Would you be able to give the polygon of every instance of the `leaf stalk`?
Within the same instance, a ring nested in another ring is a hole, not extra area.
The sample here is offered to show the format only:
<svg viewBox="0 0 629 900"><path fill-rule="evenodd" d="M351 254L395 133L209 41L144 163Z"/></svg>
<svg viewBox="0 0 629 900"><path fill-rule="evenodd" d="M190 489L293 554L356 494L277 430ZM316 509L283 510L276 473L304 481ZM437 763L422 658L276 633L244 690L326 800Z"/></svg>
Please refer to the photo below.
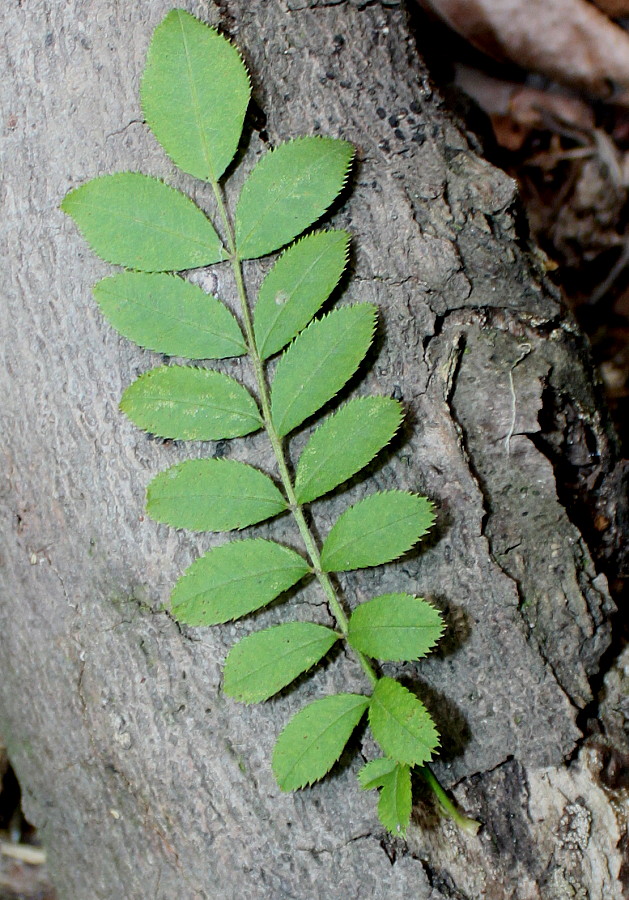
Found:
<svg viewBox="0 0 629 900"><path fill-rule="evenodd" d="M481 827L481 823L461 813L457 806L449 796L434 774L429 767L426 765L417 768L418 773L424 780L436 797L444 813L463 831L472 835L476 835Z"/></svg>

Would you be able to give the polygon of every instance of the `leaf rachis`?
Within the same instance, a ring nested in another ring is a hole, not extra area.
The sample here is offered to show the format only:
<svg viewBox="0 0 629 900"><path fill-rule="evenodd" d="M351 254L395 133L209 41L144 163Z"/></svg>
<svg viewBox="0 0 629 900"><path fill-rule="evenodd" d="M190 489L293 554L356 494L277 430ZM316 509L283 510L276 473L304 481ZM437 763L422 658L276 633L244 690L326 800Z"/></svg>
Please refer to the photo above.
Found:
<svg viewBox="0 0 629 900"><path fill-rule="evenodd" d="M349 234L335 229L304 234L327 212L346 185L355 150L349 142L328 137L298 137L263 155L246 178L232 215L221 184L234 159L251 93L250 78L239 51L224 37L183 10L172 10L154 32L141 85L141 102L148 126L176 166L212 185L223 241L209 218L186 195L140 172L100 176L68 194L62 204L98 256L129 270L99 283L94 291L104 315L122 334L147 348L193 360L248 356L256 379L256 398L237 380L212 369L178 365L161 366L144 373L124 393L120 407L138 427L175 440L230 440L264 429L276 460L278 484L258 468L237 460L208 457L184 461L153 477L147 491L147 512L158 522L195 531L233 531L291 512L306 555L267 539L248 538L219 545L196 560L176 582L170 605L176 619L194 627L221 624L254 613L314 574L324 596L335 626L292 621L250 634L232 648L225 664L224 693L247 703L268 699L321 661L340 639L355 656L369 682L372 696L339 693L313 701L290 720L277 739L271 765L281 790L295 790L319 780L333 767L365 712L385 757L368 764L359 775L361 787L381 790L378 811L385 829L404 835L411 813L410 766L416 765L449 814L462 819L425 765L440 744L436 728L422 702L393 678L380 676L370 659L417 660L432 649L444 629L438 611L417 596L399 593L372 598L348 616L328 574L391 562L414 546L435 521L429 500L402 489L375 493L342 512L320 548L302 507L334 489L366 467L397 433L404 415L400 403L388 397L354 397L314 430L291 476L285 439L330 402L357 371L373 339L377 309L371 304L344 305L314 320L338 284L348 260ZM170 273L226 261L232 266L243 329L222 302ZM241 262L283 250L263 281L255 307L249 296ZM270 376L266 360L284 350Z"/></svg>

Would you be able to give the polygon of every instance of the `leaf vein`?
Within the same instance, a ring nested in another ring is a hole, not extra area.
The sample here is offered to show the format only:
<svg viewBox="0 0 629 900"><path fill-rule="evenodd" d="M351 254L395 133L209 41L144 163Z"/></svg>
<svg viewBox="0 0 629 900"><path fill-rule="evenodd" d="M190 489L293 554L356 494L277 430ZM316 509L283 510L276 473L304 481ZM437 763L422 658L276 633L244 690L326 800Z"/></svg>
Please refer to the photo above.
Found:
<svg viewBox="0 0 629 900"><path fill-rule="evenodd" d="M171 321L176 325L181 325L188 326L195 331L207 334L227 341L234 344L239 344L236 340L223 332L211 330L206 324L200 325L198 321L190 320L183 315L177 316L160 309L159 314L162 319L166 319ZM126 296L121 298L123 303L130 303L133 307L141 309L153 314L155 310L154 305L143 302L136 297L131 298ZM120 297L114 292L104 291L105 295L113 298L115 302L120 302ZM220 303L220 300L207 293L205 296ZM243 349L247 349L243 341L241 345ZM169 333L169 331L165 326L165 330Z"/></svg>
<svg viewBox="0 0 629 900"><path fill-rule="evenodd" d="M321 370L327 366L328 361L337 351L340 346L345 342L347 334L352 332L353 328L351 324L345 327L343 331L339 334L336 342L330 345L326 354L321 357L318 363L308 374L309 380L315 382L317 377ZM301 395L296 391L293 400L286 408L281 421L278 426L281 430L285 421L290 418L290 414L293 408L301 402Z"/></svg>
<svg viewBox="0 0 629 900"><path fill-rule="evenodd" d="M228 578L222 581L216 580L212 582L212 590L221 589L242 582L248 581L254 578L259 578L261 575L266 576L290 571L292 568L293 572L301 571L301 567L296 564L293 566L280 566L270 569L266 569L262 572L257 572L247 575L240 575L233 578ZM194 600L206 593L208 589L205 589L189 595L190 600ZM193 577L195 576L185 575L183 577Z"/></svg>
<svg viewBox="0 0 629 900"><path fill-rule="evenodd" d="M192 103L197 127L200 135L203 148L203 152L208 168L209 177L212 182L216 183L214 176L205 132L202 126L201 111L196 88L196 84L192 76L192 70L188 43L183 24L182 10L178 10L178 20L180 25L188 70Z"/></svg>
<svg viewBox="0 0 629 900"><path fill-rule="evenodd" d="M242 674L239 678L232 676L232 684L237 685L241 684L252 677L262 675L266 670L275 668L279 662L285 661L290 657L303 651L307 651L311 646L317 645L321 645L326 641L321 636L310 640L306 643L301 643L297 644L283 652L278 652L272 659L265 663L257 666L254 670ZM313 661L307 668L314 664Z"/></svg>
<svg viewBox="0 0 629 900"><path fill-rule="evenodd" d="M241 245L245 246L250 237L258 228L260 224L286 195L276 191L274 198L264 208L258 219L253 222L251 227L247 233L241 239ZM327 163L327 158L335 153L334 149L332 144L324 156L321 156L315 165L310 167L310 170L306 170L302 175L295 179L295 186L300 185L312 179L312 174L318 169Z"/></svg>
<svg viewBox="0 0 629 900"><path fill-rule="evenodd" d="M346 709L337 716L337 718L330 722L326 728L317 734L317 740L319 741L344 718L355 712L359 705L357 703L356 706L350 709ZM296 758L291 768L286 771L284 775L284 780L286 780L288 776L292 774L302 760L310 751L312 744L304 749L298 758Z"/></svg>
<svg viewBox="0 0 629 900"><path fill-rule="evenodd" d="M156 231L185 240L190 243L194 243L207 250L211 249L209 245L205 242L189 235L178 231L174 231L161 225L156 224L154 220L150 221L146 221L124 213L117 209L116 216L120 219L126 220ZM84 203L74 200L76 205L86 207L107 214L111 214L111 208L107 206L102 206L93 202ZM189 201L195 209L203 215L202 211L191 200ZM224 251L224 248L219 238L220 249ZM203 216L210 225L211 225L207 217Z"/></svg>

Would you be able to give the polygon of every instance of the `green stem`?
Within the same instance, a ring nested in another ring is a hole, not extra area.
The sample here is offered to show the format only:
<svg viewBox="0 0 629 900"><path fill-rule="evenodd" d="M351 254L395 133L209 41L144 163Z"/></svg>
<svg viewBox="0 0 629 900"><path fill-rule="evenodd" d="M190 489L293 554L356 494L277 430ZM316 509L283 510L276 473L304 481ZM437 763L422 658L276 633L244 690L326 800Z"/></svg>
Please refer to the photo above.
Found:
<svg viewBox="0 0 629 900"><path fill-rule="evenodd" d="M424 780L436 796L441 807L445 814L455 822L460 829L475 836L481 826L481 823L462 814L454 802L453 802L428 766L422 766L417 769L418 773Z"/></svg>

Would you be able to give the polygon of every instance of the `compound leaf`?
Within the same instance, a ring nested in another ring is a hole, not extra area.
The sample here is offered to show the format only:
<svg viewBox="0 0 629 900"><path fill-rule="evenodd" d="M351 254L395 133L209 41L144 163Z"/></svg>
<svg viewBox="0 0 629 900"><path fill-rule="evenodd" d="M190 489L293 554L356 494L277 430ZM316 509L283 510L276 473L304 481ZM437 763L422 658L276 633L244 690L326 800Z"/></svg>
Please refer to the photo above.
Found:
<svg viewBox="0 0 629 900"><path fill-rule="evenodd" d="M299 789L320 779L329 771L340 756L346 744L369 704L369 698L360 695L344 693L330 696L312 702L293 717L278 737L273 754L272 767L280 788L285 791Z"/></svg>
<svg viewBox="0 0 629 900"><path fill-rule="evenodd" d="M218 440L245 435L262 428L262 420L254 400L244 387L230 377L212 370L187 366L161 366L142 375L125 390L120 403L121 410L140 428L161 437L183 440Z"/></svg>
<svg viewBox="0 0 629 900"><path fill-rule="evenodd" d="M369 722L374 738L387 756L401 763L422 765L430 760L439 743L439 737L433 722L426 708L414 694L394 679L382 676L378 681L372 695L369 710Z"/></svg>
<svg viewBox="0 0 629 900"><path fill-rule="evenodd" d="M183 10L175 9L170 12L155 30L149 49L141 87L141 103L147 123L166 152L179 167L197 178L214 182L219 179L233 158L239 141L250 94L249 76L238 51L227 39Z"/></svg>
<svg viewBox="0 0 629 900"><path fill-rule="evenodd" d="M196 560L177 581L171 596L171 611L178 621L194 626L205 626L219 624L242 617L266 605L303 578L311 570L305 560L292 550L271 541L260 539L251 539L230 542L215 548Z"/></svg>
<svg viewBox="0 0 629 900"><path fill-rule="evenodd" d="M197 286L173 275L124 272L104 279L95 285L94 294L101 310L107 319L121 334L145 348L175 356L186 357L190 359L217 359L240 356L248 352L238 324L230 312L220 301Z"/></svg>
<svg viewBox="0 0 629 900"><path fill-rule="evenodd" d="M392 438L398 429L403 415L402 405L395 400L384 397L366 397L351 400L314 432L299 459L296 472L295 487L298 502L303 503L309 502L321 496L346 480L366 466Z"/></svg>
<svg viewBox="0 0 629 900"><path fill-rule="evenodd" d="M389 661L415 660L426 655L438 641L443 631L443 622L438 611L423 599L406 593L393 593L379 596L358 606L350 616L348 641L355 649L372 657Z"/></svg>
<svg viewBox="0 0 629 900"><path fill-rule="evenodd" d="M426 498L402 491L394 490L373 494L346 510L333 526L324 543L321 555L323 569L330 572L343 571L378 565L391 561L406 552L430 527L434 520L432 504Z"/></svg>
<svg viewBox="0 0 629 900"><path fill-rule="evenodd" d="M172 467L156 476L147 487L147 511L154 520L176 527L196 531L228 531L245 527L275 516L287 508L285 499L267 475L248 465L234 460L220 459L202 459L187 461Z"/></svg>
<svg viewBox="0 0 629 900"><path fill-rule="evenodd" d="M191 359L218 359L247 354L248 345L234 317L218 300L185 280L164 274L233 260L237 280L239 259L254 259L281 249L322 217L344 187L355 151L348 142L326 137L306 137L285 143L263 156L245 181L237 203L228 251L207 216L184 194L151 177L133 171L98 177L68 193L61 205L101 259L133 270L99 282L94 293L105 316L122 334L150 350ZM373 339L376 308L370 304L347 306L311 323L338 283L347 262L349 237L345 231L326 231L303 238L284 253L262 283L253 320L255 342L264 361L293 341L277 364L271 392L271 419L279 438L285 437L333 398L357 370ZM171 10L153 34L140 94L147 123L171 159L187 173L217 185L235 157L251 92L248 73L237 49L218 33L183 10ZM440 741L430 714L418 698L391 677L377 679L372 697L346 693L320 698L297 713L277 737L272 767L281 790L298 789L319 780L332 768L367 709L371 728L386 757L368 764L358 776L362 788L380 788L379 816L392 833L405 833L411 814L410 766L427 763ZM314 571L301 555L270 540L235 541L212 549L188 568L172 590L171 609L177 620L197 627L231 621L260 609ZM138 426L159 436L177 439L216 440L250 434L265 425L255 400L237 381L219 372L187 366L163 366L142 375L124 393L120 406ZM272 518L293 507L266 473L233 459L207 458L184 461L153 478L147 489L147 511L157 522L198 531L231 531ZM298 463L295 485L298 504L318 498L360 471L392 439L403 417L400 404L388 398L372 397L351 401L313 433ZM405 553L430 527L434 518L429 500L401 490L374 494L346 511L332 528L321 551L321 568L331 572L378 565ZM252 634L232 648L225 665L224 692L247 703L269 698L322 659L342 635L319 624L292 622ZM363 604L350 617L346 637L356 651L387 660L416 659L430 650L443 629L438 612L410 594L387 594ZM221 211L226 228L231 217Z"/></svg>
<svg viewBox="0 0 629 900"><path fill-rule="evenodd" d="M349 245L349 236L347 232L334 230L311 234L289 247L280 257L265 278L260 288L254 315L254 327L257 347L262 359L266 359L280 350L304 328L326 300L338 282L346 265Z"/></svg>
<svg viewBox="0 0 629 900"><path fill-rule="evenodd" d="M256 258L278 250L319 219L332 203L345 184L354 149L348 142L328 137L303 137L280 145L262 157L245 182L237 204L235 228L237 248L241 258Z"/></svg>
<svg viewBox="0 0 629 900"><path fill-rule="evenodd" d="M246 703L258 702L268 699L318 662L341 636L328 628L314 623L294 622L272 627L246 637L233 647L227 658L224 671L224 692L230 696Z"/></svg>
<svg viewBox="0 0 629 900"><path fill-rule="evenodd" d="M138 173L120 173L96 178L67 194L61 205L62 210L71 216L95 253L108 262L147 272L175 271L199 267L215 263L227 258L222 244L212 225L200 209L185 195L154 178Z"/></svg>
<svg viewBox="0 0 629 900"><path fill-rule="evenodd" d="M300 334L280 358L272 385L271 402L273 422L280 436L286 435L317 411L337 393L355 372L371 343L375 326L376 308L371 304L360 304L341 308L314 322Z"/></svg>

